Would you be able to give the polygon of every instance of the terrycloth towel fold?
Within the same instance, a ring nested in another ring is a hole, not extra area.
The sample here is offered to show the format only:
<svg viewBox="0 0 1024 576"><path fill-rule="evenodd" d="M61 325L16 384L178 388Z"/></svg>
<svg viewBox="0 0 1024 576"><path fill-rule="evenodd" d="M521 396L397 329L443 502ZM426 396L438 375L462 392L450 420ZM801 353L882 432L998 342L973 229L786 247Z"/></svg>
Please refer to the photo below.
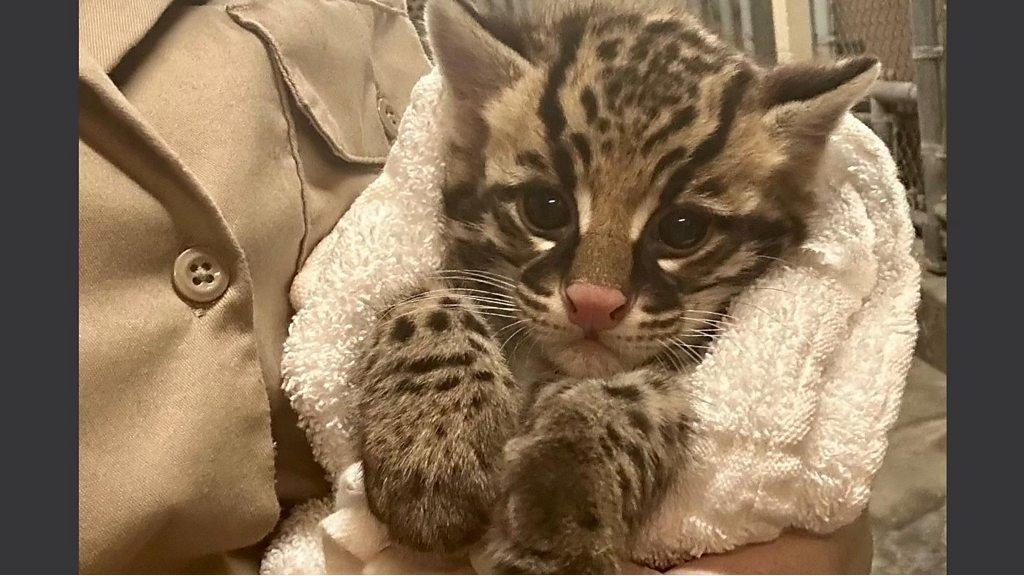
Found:
<svg viewBox="0 0 1024 576"><path fill-rule="evenodd" d="M808 241L737 298L730 309L735 324L718 337L702 364L684 378L700 400L693 438L694 458L677 487L633 544L633 558L639 562L665 564L689 556L728 550L742 544L772 539L789 526L826 533L855 519L867 504L871 480L885 453L887 432L896 417L916 335L919 270L910 252L913 235L905 194L888 150L863 124L848 116L831 140L816 188L823 207L812 221ZM293 285L292 296L297 311L282 361L286 388L320 462L336 480L336 501L312 503L296 511L266 555L263 572L358 571L388 546L386 530L367 512L350 441L355 384L349 380L363 340L380 310L440 264L439 189L444 171L436 112L442 88L436 71L419 81L384 173L360 197L330 235L316 249Z"/></svg>

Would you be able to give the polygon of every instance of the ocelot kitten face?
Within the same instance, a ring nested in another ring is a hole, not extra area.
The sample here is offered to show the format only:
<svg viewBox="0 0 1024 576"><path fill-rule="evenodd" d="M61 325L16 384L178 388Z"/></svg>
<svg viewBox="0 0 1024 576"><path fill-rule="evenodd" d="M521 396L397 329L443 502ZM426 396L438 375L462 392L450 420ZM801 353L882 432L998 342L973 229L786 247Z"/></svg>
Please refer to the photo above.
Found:
<svg viewBox="0 0 1024 576"><path fill-rule="evenodd" d="M447 268L493 273L512 280L517 319L545 356L567 375L603 376L659 360L673 364L693 356L721 325L730 300L803 239L814 202L808 190L827 138L844 112L862 95L878 73L876 60L864 58L828 66L788 66L765 72L706 32L671 1L623 2L614 0L519 2L513 10L474 7L469 0L432 0L427 12L432 44L449 92L448 175L444 194L449 240ZM477 289L494 290L494 285L470 282Z"/></svg>

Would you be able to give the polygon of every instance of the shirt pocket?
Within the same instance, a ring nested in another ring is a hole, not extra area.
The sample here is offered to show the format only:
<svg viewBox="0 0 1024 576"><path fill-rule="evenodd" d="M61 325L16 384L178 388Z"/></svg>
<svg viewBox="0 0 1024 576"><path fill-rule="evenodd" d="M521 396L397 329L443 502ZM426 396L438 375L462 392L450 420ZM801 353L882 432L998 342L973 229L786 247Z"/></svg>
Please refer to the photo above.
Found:
<svg viewBox="0 0 1024 576"><path fill-rule="evenodd" d="M364 164L384 163L414 83L427 69L426 59L419 47L417 37L400 0L267 0L234 5L227 9L233 19L260 38L298 108L322 137L334 155L348 162Z"/></svg>

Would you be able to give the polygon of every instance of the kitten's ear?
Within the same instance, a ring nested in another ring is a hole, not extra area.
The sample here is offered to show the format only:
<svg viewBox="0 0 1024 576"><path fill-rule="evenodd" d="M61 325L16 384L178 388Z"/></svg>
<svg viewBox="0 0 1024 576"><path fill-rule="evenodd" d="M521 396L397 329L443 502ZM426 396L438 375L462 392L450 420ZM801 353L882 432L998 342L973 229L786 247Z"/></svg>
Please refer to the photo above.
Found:
<svg viewBox="0 0 1024 576"><path fill-rule="evenodd" d="M829 64L796 64L780 65L766 74L761 87L765 112L764 120L771 131L792 138L826 138L845 113L866 95L879 74L880 66L878 60L872 57L865 56Z"/></svg>
<svg viewBox="0 0 1024 576"><path fill-rule="evenodd" d="M472 103L481 104L511 84L523 74L529 64L520 54L499 40L485 27L484 20L469 0L430 0L427 5L426 22L431 46L437 63L450 88L457 98Z"/></svg>

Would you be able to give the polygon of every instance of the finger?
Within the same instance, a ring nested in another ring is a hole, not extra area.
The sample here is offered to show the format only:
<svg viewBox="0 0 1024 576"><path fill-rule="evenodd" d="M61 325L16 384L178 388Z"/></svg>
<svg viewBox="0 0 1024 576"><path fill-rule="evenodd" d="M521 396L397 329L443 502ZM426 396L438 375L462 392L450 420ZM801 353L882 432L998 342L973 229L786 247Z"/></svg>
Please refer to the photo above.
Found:
<svg viewBox="0 0 1024 576"><path fill-rule="evenodd" d="M626 561L621 564L621 574L661 574L661 573L650 568Z"/></svg>
<svg viewBox="0 0 1024 576"><path fill-rule="evenodd" d="M417 552L399 545L391 545L369 561L363 569L363 574L471 574L475 573L466 557L454 557Z"/></svg>

